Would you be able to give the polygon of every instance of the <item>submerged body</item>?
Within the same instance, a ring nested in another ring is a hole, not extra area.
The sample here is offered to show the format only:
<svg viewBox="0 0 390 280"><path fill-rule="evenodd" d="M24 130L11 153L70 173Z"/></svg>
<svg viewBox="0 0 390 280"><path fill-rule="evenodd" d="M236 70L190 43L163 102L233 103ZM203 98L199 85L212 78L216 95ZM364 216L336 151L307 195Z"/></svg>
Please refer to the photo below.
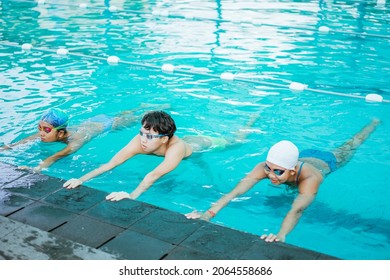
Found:
<svg viewBox="0 0 390 280"><path fill-rule="evenodd" d="M210 207L207 211L203 213L195 211L186 215L187 218L192 219L200 218L206 220L210 220L232 200L248 191L259 182L264 179L269 179L273 185L279 186L285 184L296 188L298 193L292 204L291 208L285 216L278 233L274 234L262 235L261 238L268 242L279 241L284 242L287 236L295 227L304 211L313 201L318 191L321 184L327 175L347 163L353 155L358 146L361 145L374 130L379 123L379 120L374 120L353 137L338 148L330 152L324 152L316 150L310 150L302 151L301 158L297 148L291 141L281 141L272 146L267 155L266 161L260 163L255 166L250 173L243 178L229 193L225 195Z"/></svg>
<svg viewBox="0 0 390 280"><path fill-rule="evenodd" d="M129 126L137 122L137 118L133 113L133 111L126 111L121 113L114 117L103 115L98 115L88 119L76 127L72 127L68 129L68 116L62 110L56 109L48 109L42 116L38 124L38 132L15 143L2 146L1 149L11 149L14 147L33 141L39 140L45 143L58 142L66 144L66 147L57 152L45 159L37 166L32 169L38 172L45 168L51 166L54 162L75 152L81 148L85 144L95 137L107 131L119 129ZM25 166L21 166L20 169L25 169L30 167Z"/></svg>
<svg viewBox="0 0 390 280"><path fill-rule="evenodd" d="M132 138L128 144L124 147L108 162L77 179L73 178L64 183L64 187L70 189L80 186L83 182L87 181L120 165L129 159L139 154L159 156L163 157L163 161L154 169L147 174L134 190L129 193L123 191L110 193L106 198L107 200L116 201L124 199L136 199L154 184L154 182L177 167L183 159L190 157L195 152L200 152L215 149L225 148L229 144L238 144L247 133L240 133L238 138L234 141L228 142L228 140L206 136L197 135L187 136L182 139L175 135L176 127L174 120L166 113L162 111L154 111L147 114L142 118L140 132ZM252 116L247 125L252 125L256 119Z"/></svg>

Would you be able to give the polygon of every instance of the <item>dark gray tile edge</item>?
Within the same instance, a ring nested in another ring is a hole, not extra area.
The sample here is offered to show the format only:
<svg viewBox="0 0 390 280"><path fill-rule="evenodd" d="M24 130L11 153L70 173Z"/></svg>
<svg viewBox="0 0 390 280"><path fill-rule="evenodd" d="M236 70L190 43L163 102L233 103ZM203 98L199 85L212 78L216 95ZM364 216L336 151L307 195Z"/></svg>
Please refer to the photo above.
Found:
<svg viewBox="0 0 390 280"><path fill-rule="evenodd" d="M159 260L163 258L171 252L175 247L175 246L169 243L147 235L142 234L138 232L130 230L126 230L100 248L104 251L112 253L119 255L122 259L137 260Z"/></svg>
<svg viewBox="0 0 390 280"><path fill-rule="evenodd" d="M116 226L129 227L126 232L133 232L132 237L141 234L143 240L147 236L153 240L158 240L166 244L163 255L159 252L150 252L144 256L152 256L156 259L193 259L273 259L277 260L288 259L338 259L331 256L283 243L281 244L265 244L264 241L258 240L258 236L248 233L235 230L215 224L202 221L196 221L194 229L187 232L188 236L175 240L170 240L168 235L161 236L161 232L154 233L150 228L145 218L155 211L149 213L143 214L134 223L119 221ZM53 203L58 207L66 209L71 212L76 213L75 217L88 216L113 227L116 223L108 223L107 218L88 211L98 205L106 203L102 196L102 192L85 186L81 186L80 190L73 193L93 193L97 197L92 201L88 201L87 206L79 208L77 201L69 203L78 209L67 209L69 204L62 201L56 203L56 200L51 201L49 197L61 198L72 196L71 192L67 193L64 189L57 190L47 195L42 199L47 203ZM136 201L137 205L143 205L147 208L163 210L175 217L182 215L178 213L142 202ZM122 234L119 230L117 234L112 240L114 241L107 240L107 246L103 245L106 249L117 242L115 239ZM218 233L223 233L231 242L222 242ZM235 240L230 236L235 236L245 239L239 244L232 242ZM39 175L46 177L48 181L53 180L61 181L61 179L41 174ZM177 223L173 226L179 231L182 229L180 223ZM13 245L15 250L22 245L17 242ZM143 244L139 243L139 250L143 249ZM2 224L0 224L0 234L2 231ZM67 238L66 233L61 238ZM7 164L1 163L2 167ZM142 228L138 227L142 224ZM135 229L131 229L133 225Z"/></svg>
<svg viewBox="0 0 390 280"><path fill-rule="evenodd" d="M197 231L202 225L202 221L188 219L183 215L179 213L173 212L166 209L157 209L140 219L129 227L129 231L130 230L136 231L142 234L147 235L160 240L166 242L176 245L181 243L191 235Z"/></svg>
<svg viewBox="0 0 390 280"><path fill-rule="evenodd" d="M35 200L33 200L24 196L8 192L4 190L0 189L0 215L5 216L11 215L13 213L18 211L35 202Z"/></svg>
<svg viewBox="0 0 390 280"><path fill-rule="evenodd" d="M2 171L2 175L0 178L0 188L1 188L6 184L18 179L28 174L29 174L29 172L24 170L20 170L16 168L18 167L7 163L5 163L0 161L0 170Z"/></svg>
<svg viewBox="0 0 390 280"><path fill-rule="evenodd" d="M53 230L52 233L74 241L91 247L96 248L106 243L110 240L114 238L121 233L124 229L110 224L81 215L77 215L76 217L68 221L68 222Z"/></svg>
<svg viewBox="0 0 390 280"><path fill-rule="evenodd" d="M88 210L98 204L104 201L107 194L101 191L90 188L85 186L81 186L80 188L69 190L63 188L47 196L42 200L47 203L48 203L75 213L82 213Z"/></svg>
<svg viewBox="0 0 390 280"><path fill-rule="evenodd" d="M180 246L177 246L170 252L161 259L166 260L224 260L227 258L219 258L215 256L211 256L211 255L197 250L184 247Z"/></svg>
<svg viewBox="0 0 390 280"><path fill-rule="evenodd" d="M0 227L6 227L9 229L8 233L0 237L0 258L7 260L92 260L114 260L118 259L116 255L109 254L109 253L86 246L54 235L45 231L40 230L36 228L5 217L0 216Z"/></svg>
<svg viewBox="0 0 390 280"><path fill-rule="evenodd" d="M62 189L63 180L53 177L48 176L40 173L36 173L29 171L23 171L26 173L24 175L19 177L16 179L2 185L0 188L3 191L27 197L31 199L37 200L42 199L49 195L54 193Z"/></svg>
<svg viewBox="0 0 390 280"><path fill-rule="evenodd" d="M132 225L152 212L160 210L157 207L134 200L122 200L117 202L113 202L105 200L92 207L82 214L89 217L124 228L128 228Z"/></svg>
<svg viewBox="0 0 390 280"><path fill-rule="evenodd" d="M241 255L239 259L245 260L249 260L253 259L260 260L319 260L321 256L321 253L312 250L304 249L296 246L283 243L269 243L262 240L257 237L254 241L252 246ZM328 256L328 259L337 259L330 256Z"/></svg>
<svg viewBox="0 0 390 280"><path fill-rule="evenodd" d="M36 201L7 216L12 219L32 226L48 232L69 221L70 220L75 218L76 214L50 204L45 203L41 201Z"/></svg>

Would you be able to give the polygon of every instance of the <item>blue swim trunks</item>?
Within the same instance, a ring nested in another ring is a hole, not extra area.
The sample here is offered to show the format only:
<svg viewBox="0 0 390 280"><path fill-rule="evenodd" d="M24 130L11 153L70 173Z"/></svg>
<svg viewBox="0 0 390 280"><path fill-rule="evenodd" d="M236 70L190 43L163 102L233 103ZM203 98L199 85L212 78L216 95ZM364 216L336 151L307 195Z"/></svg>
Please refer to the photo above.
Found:
<svg viewBox="0 0 390 280"><path fill-rule="evenodd" d="M334 154L330 152L328 152L312 149L308 149L300 152L299 157L301 158L310 157L319 159L327 163L331 171L332 172L336 170L337 168L337 160Z"/></svg>
<svg viewBox="0 0 390 280"><path fill-rule="evenodd" d="M103 131L106 132L112 129L112 126L115 118L113 117L112 117L102 114L98 115L97 115L86 120L86 122L90 122L99 123L103 124Z"/></svg>

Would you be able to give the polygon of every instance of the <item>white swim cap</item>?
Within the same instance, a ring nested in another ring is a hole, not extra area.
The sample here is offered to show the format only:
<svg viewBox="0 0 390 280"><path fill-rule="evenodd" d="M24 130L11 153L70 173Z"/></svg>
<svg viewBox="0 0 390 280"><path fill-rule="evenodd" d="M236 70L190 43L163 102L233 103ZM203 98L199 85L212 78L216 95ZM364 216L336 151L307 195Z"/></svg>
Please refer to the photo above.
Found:
<svg viewBox="0 0 390 280"><path fill-rule="evenodd" d="M271 163L290 170L290 169L294 169L298 161L299 153L299 151L297 147L291 142L286 140L282 140L271 147L268 153L267 158L266 160Z"/></svg>

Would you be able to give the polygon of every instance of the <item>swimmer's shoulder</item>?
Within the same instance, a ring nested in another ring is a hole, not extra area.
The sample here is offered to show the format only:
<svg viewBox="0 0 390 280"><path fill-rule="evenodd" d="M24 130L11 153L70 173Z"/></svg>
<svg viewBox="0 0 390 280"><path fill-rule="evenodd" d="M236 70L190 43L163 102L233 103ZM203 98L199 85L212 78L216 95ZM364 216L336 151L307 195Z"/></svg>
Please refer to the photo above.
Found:
<svg viewBox="0 0 390 280"><path fill-rule="evenodd" d="M192 147L186 142L182 139L175 135L170 139L170 141L169 146L172 147L175 145L182 147L184 150L184 158L189 157L192 153Z"/></svg>
<svg viewBox="0 0 390 280"><path fill-rule="evenodd" d="M67 137L66 138L63 142L68 144L69 145L75 143L85 142L89 140L89 138L87 133L85 130L81 129L80 130L68 129Z"/></svg>

